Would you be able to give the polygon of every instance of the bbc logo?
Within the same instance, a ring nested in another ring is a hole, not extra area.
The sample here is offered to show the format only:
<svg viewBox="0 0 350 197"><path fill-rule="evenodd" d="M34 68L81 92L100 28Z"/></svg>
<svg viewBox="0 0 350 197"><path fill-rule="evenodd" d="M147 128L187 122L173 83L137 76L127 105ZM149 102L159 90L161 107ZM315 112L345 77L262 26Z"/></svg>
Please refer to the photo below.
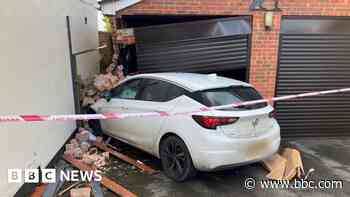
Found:
<svg viewBox="0 0 350 197"><path fill-rule="evenodd" d="M8 169L8 182L11 183L22 183L24 180L24 183L40 183L38 182L47 183L55 183L57 179L61 181L89 181L87 182L96 181L101 181L102 179L102 174L103 174L101 170L89 171L72 170L66 171L56 171L56 169L41 169L39 173L39 169L25 169L24 171L21 169Z"/></svg>
<svg viewBox="0 0 350 197"><path fill-rule="evenodd" d="M39 169L25 169L23 174L23 170L21 169L8 169L8 182L11 183L22 183L24 179L24 183L39 183L40 180L39 179L40 176ZM44 183L54 183L56 180L56 170L54 169L42 169L41 172L41 182Z"/></svg>

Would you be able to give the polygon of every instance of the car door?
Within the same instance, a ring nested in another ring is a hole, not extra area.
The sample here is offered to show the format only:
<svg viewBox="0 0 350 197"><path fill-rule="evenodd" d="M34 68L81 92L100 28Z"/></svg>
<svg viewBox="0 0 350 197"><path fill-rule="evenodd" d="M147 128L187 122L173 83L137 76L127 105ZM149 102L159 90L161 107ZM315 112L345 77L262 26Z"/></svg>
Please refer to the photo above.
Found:
<svg viewBox="0 0 350 197"><path fill-rule="evenodd" d="M177 101L175 98L185 93L183 89L172 84L161 80L155 79L144 79L142 88L139 93L136 100L129 100L130 104L127 104L128 108L128 113L157 112L166 112L170 113L176 105ZM157 138L157 136L162 125L168 117L160 116L151 116L149 117L138 117L126 119L125 123L129 125L128 130L128 134L130 134L129 140L134 144L139 147L149 152L154 153L154 144Z"/></svg>
<svg viewBox="0 0 350 197"><path fill-rule="evenodd" d="M132 79L127 81L111 91L111 100L105 103L100 107L99 111L102 113L118 113L120 114L129 113L129 107L137 97L138 92L139 93L142 83L142 79ZM129 121L126 119L119 120L102 120L101 125L102 129L113 136L118 138L123 141L129 142L129 138L133 138L129 132L130 128Z"/></svg>

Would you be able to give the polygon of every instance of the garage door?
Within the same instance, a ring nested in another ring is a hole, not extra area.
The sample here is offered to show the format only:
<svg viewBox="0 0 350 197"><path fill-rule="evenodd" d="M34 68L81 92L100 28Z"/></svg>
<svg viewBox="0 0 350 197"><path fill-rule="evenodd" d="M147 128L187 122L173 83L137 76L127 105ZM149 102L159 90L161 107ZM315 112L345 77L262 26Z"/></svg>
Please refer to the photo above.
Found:
<svg viewBox="0 0 350 197"><path fill-rule="evenodd" d="M284 18L282 22L279 67L277 82L277 95L280 96L307 92L350 87L350 18L311 18L307 19L295 18ZM283 101L276 104L278 120L282 128L282 135L287 136L350 136L350 93L340 93L315 97L305 98L294 101Z"/></svg>
<svg viewBox="0 0 350 197"><path fill-rule="evenodd" d="M245 68L249 63L249 45L250 25L249 18L236 17L230 18L209 20L154 26L143 27L134 29L137 42L137 54L138 70L143 73L152 72L200 72L204 73Z"/></svg>

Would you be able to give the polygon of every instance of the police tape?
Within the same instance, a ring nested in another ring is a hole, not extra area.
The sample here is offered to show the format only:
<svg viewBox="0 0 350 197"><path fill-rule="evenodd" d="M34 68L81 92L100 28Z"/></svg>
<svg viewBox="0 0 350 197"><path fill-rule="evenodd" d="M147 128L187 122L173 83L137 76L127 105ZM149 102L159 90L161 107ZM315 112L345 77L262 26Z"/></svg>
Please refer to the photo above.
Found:
<svg viewBox="0 0 350 197"><path fill-rule="evenodd" d="M197 110L188 111L171 113L160 111L155 112L135 113L129 113L121 114L117 113L95 114L82 114L60 115L6 115L0 116L0 123L9 122L30 122L53 121L65 121L88 120L117 120L134 117L170 116L177 115L187 115L196 113L201 112L205 112L213 110L225 109L226 108L247 106L261 103L278 102L276 101L290 100L300 98L330 94L348 92L350 92L350 88L344 88L342 89L328 90L324 91L312 92L304 93L300 94L269 98L251 101L242 102L234 103L227 105L218 106L212 107L203 107Z"/></svg>

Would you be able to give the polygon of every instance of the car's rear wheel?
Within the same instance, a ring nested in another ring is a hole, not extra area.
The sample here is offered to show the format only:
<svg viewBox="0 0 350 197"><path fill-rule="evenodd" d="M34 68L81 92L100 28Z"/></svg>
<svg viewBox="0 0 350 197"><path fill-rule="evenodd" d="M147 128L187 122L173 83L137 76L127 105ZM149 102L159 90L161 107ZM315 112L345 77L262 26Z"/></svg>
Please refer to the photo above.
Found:
<svg viewBox="0 0 350 197"><path fill-rule="evenodd" d="M191 156L185 144L181 138L172 135L168 137L161 141L160 148L160 157L165 175L174 180L178 182L184 181L196 175L196 170L193 165L192 161Z"/></svg>

